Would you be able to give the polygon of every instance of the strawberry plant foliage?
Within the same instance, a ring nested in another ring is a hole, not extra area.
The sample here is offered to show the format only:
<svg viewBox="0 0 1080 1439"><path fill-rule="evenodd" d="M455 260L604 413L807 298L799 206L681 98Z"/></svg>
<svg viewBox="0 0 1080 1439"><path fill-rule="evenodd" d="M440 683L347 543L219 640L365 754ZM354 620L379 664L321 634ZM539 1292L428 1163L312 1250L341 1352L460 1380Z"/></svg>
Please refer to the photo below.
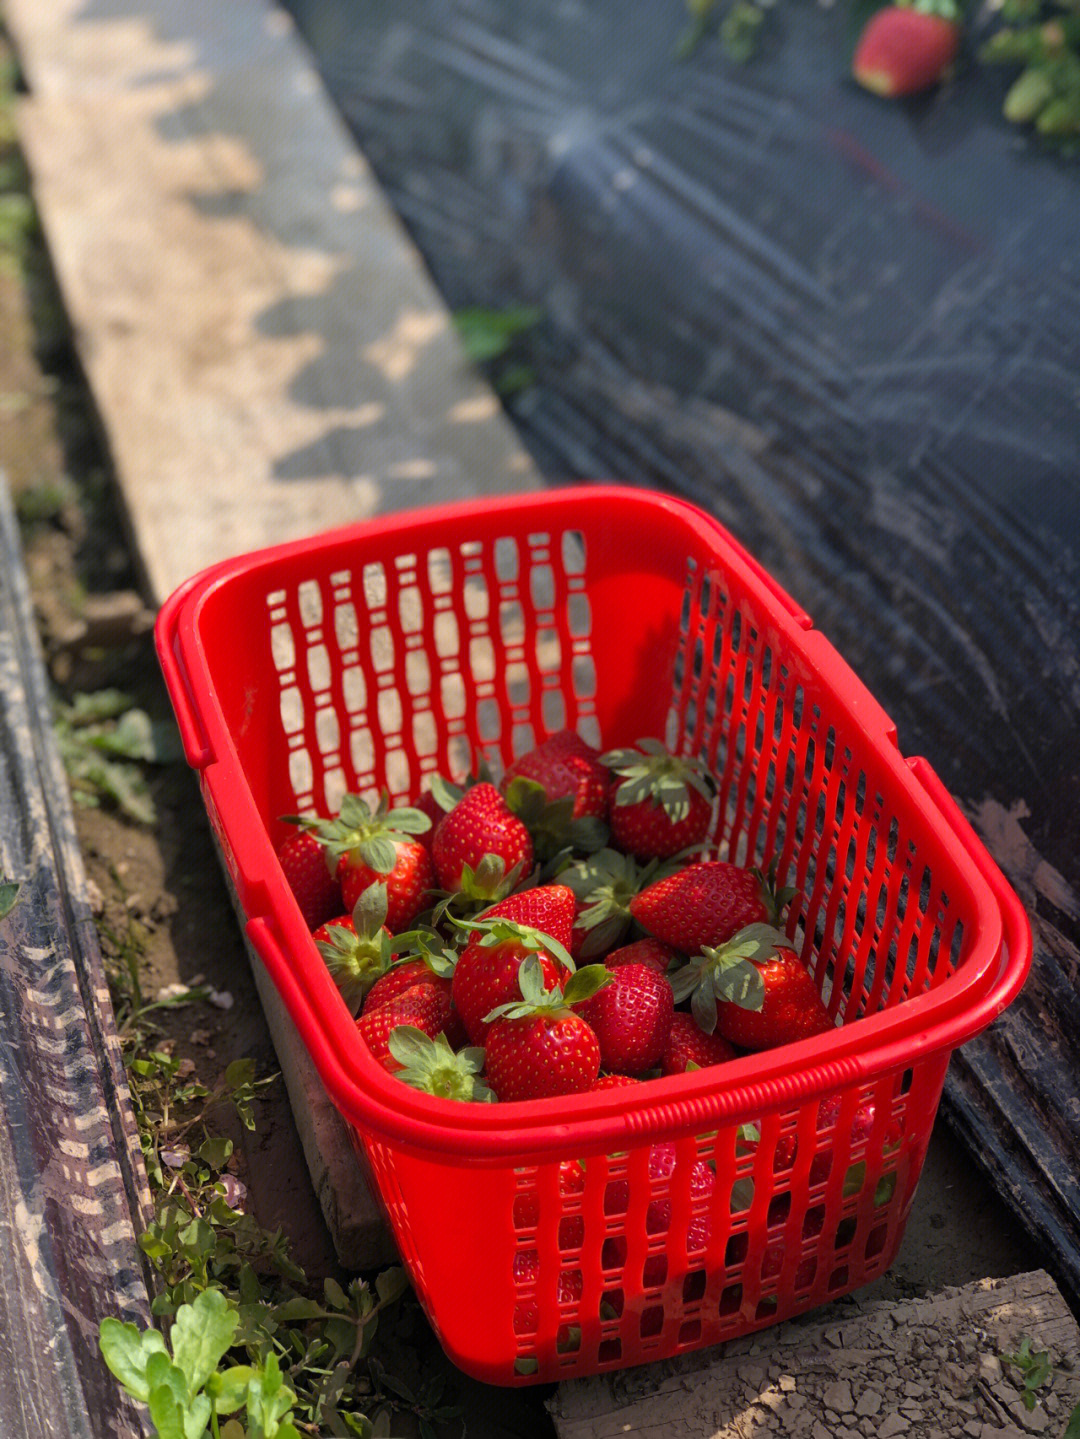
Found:
<svg viewBox="0 0 1080 1439"><path fill-rule="evenodd" d="M274 1078L259 1078L250 1059L234 1060L215 1084L205 1084L161 1042L154 1026L162 1009L202 999L203 991L190 990L167 1005L143 1000L135 962L112 964L109 976L139 1133L154 1204L154 1218L139 1242L157 1279L152 1309L161 1326L144 1329L109 1317L100 1324L99 1345L103 1360L125 1390L145 1406L159 1439L301 1439L302 1435L353 1436L357 1439L391 1433L394 1415L406 1413L427 1439L461 1411L444 1393L444 1372L410 1388L393 1376L422 1369L416 1345L429 1343L402 1269L395 1267L342 1284L331 1276L317 1284L293 1261L285 1235L265 1230L245 1208L246 1189L236 1174L232 1141L215 1127L228 1107L250 1131L255 1128L254 1100Z"/></svg>

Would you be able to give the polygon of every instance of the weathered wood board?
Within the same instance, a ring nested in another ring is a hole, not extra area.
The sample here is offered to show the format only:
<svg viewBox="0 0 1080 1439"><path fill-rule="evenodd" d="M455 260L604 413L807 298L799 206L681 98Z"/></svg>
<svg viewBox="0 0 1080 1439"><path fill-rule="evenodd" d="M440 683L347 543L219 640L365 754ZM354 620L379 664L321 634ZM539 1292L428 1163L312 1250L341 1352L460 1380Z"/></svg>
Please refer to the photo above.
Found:
<svg viewBox="0 0 1080 1439"><path fill-rule="evenodd" d="M989 1279L914 1300L869 1302L853 1296L803 1319L724 1345L721 1352L562 1385L548 1405L560 1439L610 1439L629 1434L641 1439L743 1439L776 1434L798 1439L1019 1439L1032 1434L1060 1435L1080 1397L1080 1330L1051 1278L1041 1270L1002 1279ZM1033 1352L1048 1352L1053 1376L1036 1391L1038 1403L1029 1411L1022 1401L1023 1375L1002 1357L1016 1352L1026 1337Z"/></svg>
<svg viewBox="0 0 1080 1439"><path fill-rule="evenodd" d="M98 1344L99 1323L109 1316L144 1326L151 1321L147 1278L137 1240L152 1211L75 830L67 782L48 720L50 697L19 547L19 533L4 477L0 473L0 877L19 887L16 901L0 921L0 1356L0 1432L8 1439L140 1439L151 1431L144 1411L123 1394L101 1361Z"/></svg>
<svg viewBox="0 0 1080 1439"><path fill-rule="evenodd" d="M490 391L468 364L443 301L332 106L286 14L264 0L201 0L180 6L154 0L130 14L65 0L8 0L4 14L29 86L17 119L53 261L109 447L133 544L151 598L158 603L188 577L217 560L372 515L454 497L537 488L540 479ZM370 1268L393 1251L344 1129L272 986L256 961L254 970L316 1191L342 1264Z"/></svg>

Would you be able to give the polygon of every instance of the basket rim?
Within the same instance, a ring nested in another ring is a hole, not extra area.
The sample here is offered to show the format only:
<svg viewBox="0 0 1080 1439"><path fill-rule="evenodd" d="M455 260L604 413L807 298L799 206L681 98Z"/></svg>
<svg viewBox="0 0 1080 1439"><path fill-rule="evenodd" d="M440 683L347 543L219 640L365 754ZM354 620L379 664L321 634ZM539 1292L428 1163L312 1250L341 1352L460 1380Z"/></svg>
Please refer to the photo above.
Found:
<svg viewBox="0 0 1080 1439"><path fill-rule="evenodd" d="M480 1160L564 1152L571 1128L577 1148L600 1150L634 1138L750 1119L764 1112L857 1083L935 1050L954 1049L985 1027L1017 992L1031 965L1031 931L1020 902L925 760L902 757L893 725L874 697L796 603L720 523L688 501L649 490L612 485L590 485L501 498L461 501L378 517L219 562L187 580L167 599L158 616L154 639L189 764L199 773L207 808L230 855L249 942L270 973L336 1106L365 1136ZM837 689L899 789L939 834L978 919L979 935L965 963L934 988L823 1036L728 1062L719 1074L704 1070L640 1085L530 1104L466 1105L413 1091L382 1069L357 1038L353 1021L324 965L307 965L302 983L289 953L316 953L295 902L291 901L209 676L198 620L211 595L238 576L267 571L321 548L453 526L464 519L530 514L539 522L614 503L647 515L660 506L721 552L724 564L764 603L776 628Z"/></svg>

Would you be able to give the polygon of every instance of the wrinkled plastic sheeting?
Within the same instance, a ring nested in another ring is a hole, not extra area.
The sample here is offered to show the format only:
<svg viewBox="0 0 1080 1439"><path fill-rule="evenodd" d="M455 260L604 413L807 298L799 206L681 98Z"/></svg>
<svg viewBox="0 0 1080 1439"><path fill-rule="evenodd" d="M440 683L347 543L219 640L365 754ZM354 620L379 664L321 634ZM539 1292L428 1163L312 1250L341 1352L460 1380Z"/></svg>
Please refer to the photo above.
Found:
<svg viewBox="0 0 1080 1439"><path fill-rule="evenodd" d="M1031 984L990 1036L969 1045L949 1072L950 1114L1033 1234L1060 1260L1055 1277L1080 1295L1080 1198L1072 1163L1080 1144L1080 744L1080 486L1077 479L1080 384L1080 166L1042 151L999 114L1009 74L962 63L957 80L917 103L886 104L848 82L845 14L799 0L772 9L760 57L739 67L709 37L683 62L673 56L688 15L681 0L629 6L622 1L420 0L291 0L333 95L452 306L539 304L546 314L523 351L535 382L508 402L526 441L551 479L607 478L668 488L693 498L727 524L807 609L895 718L904 752L925 754L974 819L1034 917L1037 949Z"/></svg>

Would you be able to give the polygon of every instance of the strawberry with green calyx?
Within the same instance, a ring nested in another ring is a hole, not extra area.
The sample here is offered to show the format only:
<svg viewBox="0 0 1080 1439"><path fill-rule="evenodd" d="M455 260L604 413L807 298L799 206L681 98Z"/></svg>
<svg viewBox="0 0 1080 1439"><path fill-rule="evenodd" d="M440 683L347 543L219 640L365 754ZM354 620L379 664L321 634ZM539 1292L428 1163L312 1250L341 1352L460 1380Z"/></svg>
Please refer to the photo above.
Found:
<svg viewBox="0 0 1080 1439"><path fill-rule="evenodd" d="M571 729L555 733L509 765L499 786L511 810L520 817L530 830L537 859L546 863L562 853L592 853L607 843L608 829L605 821L611 780L598 752Z"/></svg>
<svg viewBox="0 0 1080 1439"><path fill-rule="evenodd" d="M536 887L507 897L472 920L451 919L456 928L469 936L453 970L452 1000L464 1023L470 1043L483 1044L487 1030L486 1015L494 1006L520 998L518 975L521 963L529 955L537 956L547 988L558 988L575 966L568 949L574 910L574 896L568 888L559 884Z"/></svg>
<svg viewBox="0 0 1080 1439"><path fill-rule="evenodd" d="M433 1037L413 1026L402 1023L388 1035L389 1054L401 1067L395 1071L396 1077L417 1090L440 1097L469 1102L495 1102L496 1095L480 1076L484 1061L484 1050L478 1047L465 1047L455 1052L444 1032Z"/></svg>
<svg viewBox="0 0 1080 1439"><path fill-rule="evenodd" d="M397 960L375 980L364 1001L363 1012L368 1013L408 989L423 984L442 990L451 998L451 1005L445 1028L445 1035L452 1048L459 1049L467 1043L467 1035L460 1015L452 1004L452 977L458 954L444 946L439 935L422 931L407 936L414 954Z"/></svg>
<svg viewBox="0 0 1080 1439"><path fill-rule="evenodd" d="M308 828L325 850L329 861L335 863L346 912L354 906L360 893L374 882L383 881L387 885L388 926L394 934L407 928L428 902L434 878L430 855L417 837L430 830L430 818L414 807L391 808L384 792L374 811L362 797L350 794L343 797L337 818L327 821L294 820Z"/></svg>
<svg viewBox="0 0 1080 1439"><path fill-rule="evenodd" d="M654 880L629 901L627 907L634 920L648 933L688 955L724 943L743 928L756 922L776 926L783 909L795 891L775 889L773 868L766 872L711 858L694 862Z"/></svg>
<svg viewBox="0 0 1080 1439"><path fill-rule="evenodd" d="M592 855L576 860L560 869L556 879L573 891L578 906L570 949L577 959L596 959L621 943L633 922L629 903L655 877L659 861L653 860L642 866L630 856L608 846Z"/></svg>
<svg viewBox="0 0 1080 1439"><path fill-rule="evenodd" d="M507 895L532 868L534 856L532 839L524 823L511 811L495 786L486 782L479 782L467 790L450 811L438 822L432 839L431 856L439 886L447 894L463 893L470 900L496 901Z"/></svg>
<svg viewBox="0 0 1080 1439"><path fill-rule="evenodd" d="M520 1102L589 1091L599 1075L600 1045L594 1031L572 1007L592 997L611 978L602 965L590 965L572 974L563 989L546 987L539 958L533 953L521 962L518 973L519 998L496 1006L484 1016L488 1028L485 1040L487 1080L502 1102Z"/></svg>
<svg viewBox="0 0 1080 1439"><path fill-rule="evenodd" d="M958 54L962 31L961 16L954 0L897 0L872 13L860 35L852 59L852 77L863 87L884 98L899 98L919 93L941 82L951 70Z"/></svg>
<svg viewBox="0 0 1080 1439"><path fill-rule="evenodd" d="M660 1063L661 1075L668 1076L684 1073L718 1064L725 1063L738 1057L736 1051L729 1042L717 1033L706 1034L699 1026L691 1013L677 1010L674 1014Z"/></svg>
<svg viewBox="0 0 1080 1439"><path fill-rule="evenodd" d="M356 1022L357 1032L378 1062L391 1073L396 1073L400 1067L389 1046L390 1037L400 1026L411 1026L419 1029L433 1038L443 1031L450 1014L450 997L444 989L423 982L405 990L372 1010L363 1012Z"/></svg>
<svg viewBox="0 0 1080 1439"><path fill-rule="evenodd" d="M550 865L552 861L577 854L591 854L608 843L609 831L603 820L594 816L574 817L572 796L549 800L544 789L539 783L523 776L517 776L510 781L504 792L508 808L524 823L532 838L535 858L539 863Z"/></svg>
<svg viewBox="0 0 1080 1439"><path fill-rule="evenodd" d="M297 902L308 929L312 931L345 911L340 885L326 854L311 828L302 827L289 835L278 848L277 856L286 880ZM288 817L286 821L307 827L312 821ZM329 823L325 820L314 823Z"/></svg>
<svg viewBox="0 0 1080 1439"><path fill-rule="evenodd" d="M392 936L387 924L387 885L375 882L360 894L350 915L343 915L318 927L313 935L314 942L343 998L353 1014L357 1013L369 990L390 968L397 953L411 942L413 935Z"/></svg>
<svg viewBox="0 0 1080 1439"><path fill-rule="evenodd" d="M595 1031L600 1044L601 1064L606 1070L639 1075L659 1065L667 1041L674 1012L673 990L667 978L650 965L629 963L608 970L611 979L593 996L579 1004L579 1012Z"/></svg>
<svg viewBox="0 0 1080 1439"><path fill-rule="evenodd" d="M738 1048L753 1050L769 1049L833 1029L832 1022L811 977L785 935L767 924L750 924L718 948L707 947L669 978L677 1002L690 998L692 1016L703 1032L710 1034L716 1031Z"/></svg>
<svg viewBox="0 0 1080 1439"><path fill-rule="evenodd" d="M614 773L608 814L614 845L640 859L667 858L702 842L709 831L717 786L705 765L698 758L673 756L658 740L640 739L635 747L611 750L601 756L601 761Z"/></svg>
<svg viewBox="0 0 1080 1439"><path fill-rule="evenodd" d="M468 789L480 782L492 782L492 776L486 763L481 759L460 784L448 779L436 772L431 775L429 784L415 800L415 807L428 816L431 822L431 828L421 839L429 849L434 830L445 814L452 810Z"/></svg>

